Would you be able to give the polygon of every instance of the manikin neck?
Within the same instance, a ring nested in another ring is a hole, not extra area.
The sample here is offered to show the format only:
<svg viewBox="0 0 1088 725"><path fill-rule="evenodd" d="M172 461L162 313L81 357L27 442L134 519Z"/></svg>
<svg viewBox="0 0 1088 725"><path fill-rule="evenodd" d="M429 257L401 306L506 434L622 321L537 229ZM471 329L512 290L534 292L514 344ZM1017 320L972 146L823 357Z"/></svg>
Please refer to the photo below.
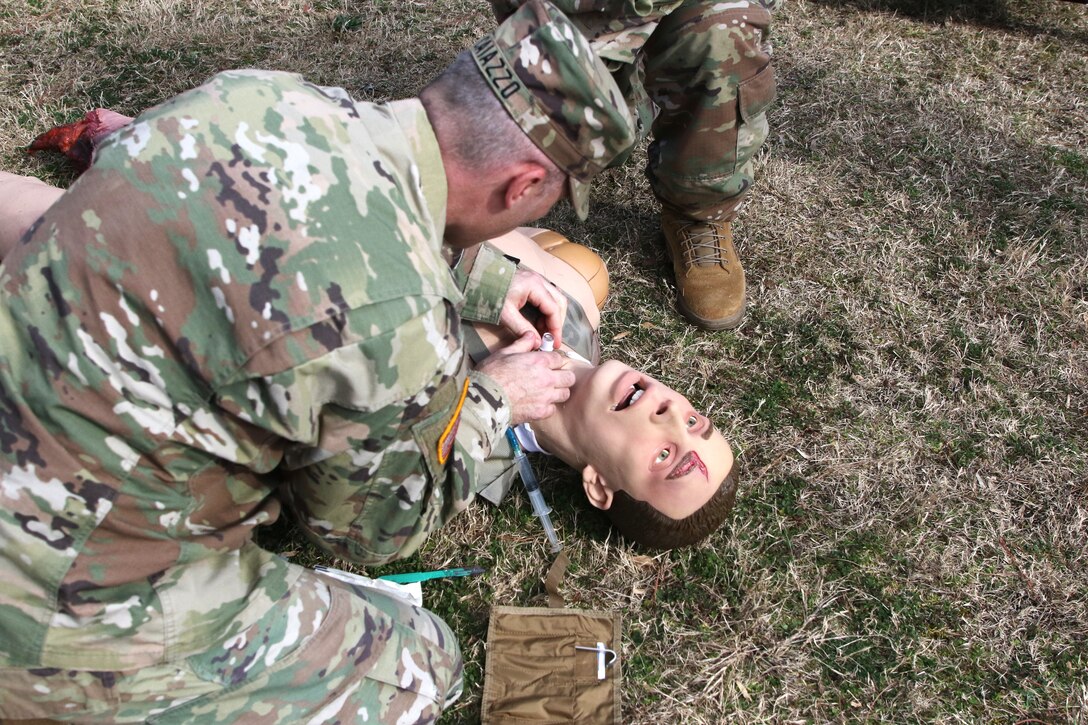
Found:
<svg viewBox="0 0 1088 725"><path fill-rule="evenodd" d="M579 469L585 464L578 453L579 448L571 436L571 432L574 428L571 424L584 413L571 403L577 396L578 387L587 383L595 368L592 364L570 359L569 369L575 373L576 379L571 389L571 400L556 405L556 411L552 416L532 422L531 425L540 445L573 468Z"/></svg>

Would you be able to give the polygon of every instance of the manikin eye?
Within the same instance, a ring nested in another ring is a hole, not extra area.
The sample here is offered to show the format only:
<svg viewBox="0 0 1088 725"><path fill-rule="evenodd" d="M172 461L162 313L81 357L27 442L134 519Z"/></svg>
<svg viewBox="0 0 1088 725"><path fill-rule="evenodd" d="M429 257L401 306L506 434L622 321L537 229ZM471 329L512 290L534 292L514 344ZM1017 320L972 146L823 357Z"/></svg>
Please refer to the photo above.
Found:
<svg viewBox="0 0 1088 725"><path fill-rule="evenodd" d="M698 422L698 416L694 415L690 415L687 421L687 425L690 429L696 426Z"/></svg>
<svg viewBox="0 0 1088 725"><path fill-rule="evenodd" d="M661 450L657 456L656 459L658 463L663 463L668 460L671 454L671 450L666 448Z"/></svg>

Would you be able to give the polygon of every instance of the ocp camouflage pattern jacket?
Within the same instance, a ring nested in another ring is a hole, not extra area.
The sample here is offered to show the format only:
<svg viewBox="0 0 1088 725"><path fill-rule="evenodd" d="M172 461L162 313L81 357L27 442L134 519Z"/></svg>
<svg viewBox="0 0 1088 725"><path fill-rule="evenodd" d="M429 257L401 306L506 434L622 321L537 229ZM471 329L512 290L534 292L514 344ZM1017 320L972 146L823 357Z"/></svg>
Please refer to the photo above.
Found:
<svg viewBox="0 0 1088 725"><path fill-rule="evenodd" d="M254 622L292 584L285 561L251 543L252 528L277 518L282 501L294 508L304 529L332 553L356 562L378 563L413 553L426 536L473 500L476 461L485 459L509 422L505 400L492 380L468 371L462 348L461 317L495 323L514 266L486 248L462 291L441 252L447 190L438 145L419 101L356 103L341 89L320 88L285 73L234 70L143 114L99 148L95 163L45 215L0 269L0 661L0 666L121 670L181 657Z"/></svg>

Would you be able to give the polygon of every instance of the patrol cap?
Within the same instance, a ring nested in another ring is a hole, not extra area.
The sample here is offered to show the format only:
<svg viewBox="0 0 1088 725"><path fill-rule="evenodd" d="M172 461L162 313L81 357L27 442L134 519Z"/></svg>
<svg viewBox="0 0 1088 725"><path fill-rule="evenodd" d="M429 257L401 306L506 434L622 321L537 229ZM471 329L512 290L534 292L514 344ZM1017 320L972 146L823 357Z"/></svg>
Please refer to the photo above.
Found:
<svg viewBox="0 0 1088 725"><path fill-rule="evenodd" d="M635 142L634 123L619 88L584 36L561 11L545 0L529 0L497 27L495 31L479 40L472 48L472 56L492 90L517 124L533 141L569 178L571 202L581 220L587 217L590 180Z"/></svg>

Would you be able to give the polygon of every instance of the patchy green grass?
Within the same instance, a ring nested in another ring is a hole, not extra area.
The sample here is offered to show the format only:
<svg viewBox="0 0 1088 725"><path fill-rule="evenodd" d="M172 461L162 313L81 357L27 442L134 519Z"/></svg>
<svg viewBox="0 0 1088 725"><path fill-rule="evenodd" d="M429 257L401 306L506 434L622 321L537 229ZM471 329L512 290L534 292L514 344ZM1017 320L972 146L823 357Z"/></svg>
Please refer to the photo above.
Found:
<svg viewBox="0 0 1088 725"><path fill-rule="evenodd" d="M639 167L645 151L595 184L591 219L582 224L561 207L543 222L599 250L609 263L614 286L601 334L608 355L641 367L684 393L735 441L742 483L733 522L696 550L649 555L618 541L599 514L581 501L575 473L538 461L572 563L564 591L572 605L622 611L624 620L624 722L693 724L834 722L1069 723L1088 721L1088 195L1088 7L1056 0L788 0L777 13L774 33L779 92L754 194L735 228L750 287L749 316L735 332L707 333L688 327L676 313L653 200ZM485 1L211 0L28 0L0 6L0 167L67 185L72 173L52 159L29 160L21 150L38 132L102 104L130 114L197 84L221 68L253 66L297 71L317 83L342 86L364 101L409 96L492 23ZM477 564L488 569L482 576L427 585L426 602L458 631L466 659L466 694L442 722L478 723L488 609L494 604L539 605L549 557L524 497L516 495L502 507L477 506L433 537L419 556L366 574ZM303 564L352 565L328 561L281 522L260 534L260 542Z"/></svg>

